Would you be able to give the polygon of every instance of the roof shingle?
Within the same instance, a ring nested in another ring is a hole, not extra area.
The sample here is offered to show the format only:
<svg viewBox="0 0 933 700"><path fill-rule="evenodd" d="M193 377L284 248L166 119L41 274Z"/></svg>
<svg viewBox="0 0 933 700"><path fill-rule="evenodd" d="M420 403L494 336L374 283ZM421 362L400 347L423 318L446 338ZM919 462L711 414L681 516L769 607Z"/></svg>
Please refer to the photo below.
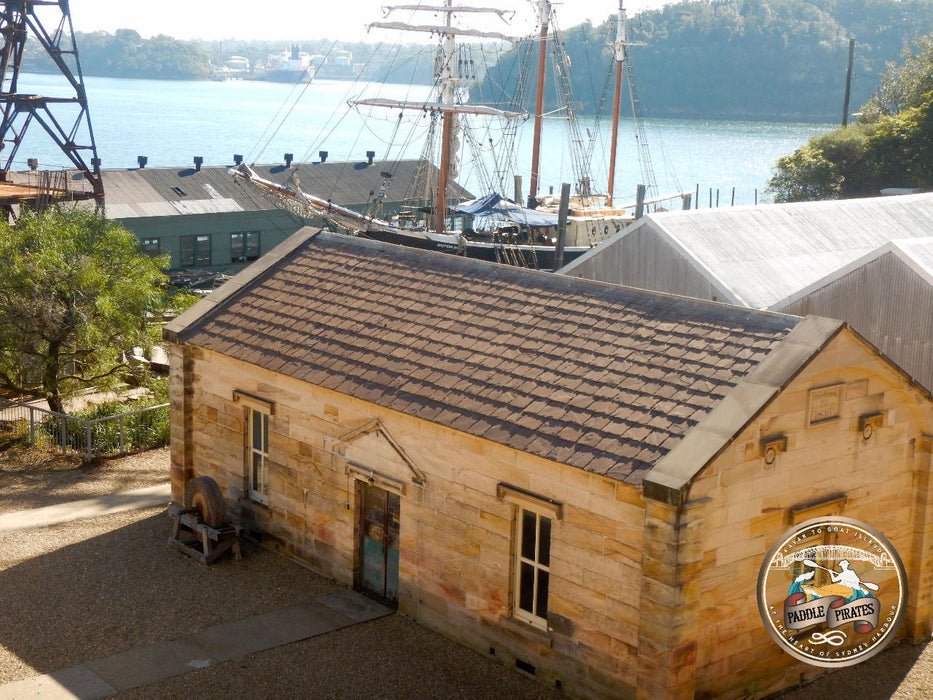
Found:
<svg viewBox="0 0 933 700"><path fill-rule="evenodd" d="M177 328L178 340L532 453L635 484L746 374L774 349L801 319L784 315L737 308L415 250L321 232L307 238L241 288Z"/></svg>

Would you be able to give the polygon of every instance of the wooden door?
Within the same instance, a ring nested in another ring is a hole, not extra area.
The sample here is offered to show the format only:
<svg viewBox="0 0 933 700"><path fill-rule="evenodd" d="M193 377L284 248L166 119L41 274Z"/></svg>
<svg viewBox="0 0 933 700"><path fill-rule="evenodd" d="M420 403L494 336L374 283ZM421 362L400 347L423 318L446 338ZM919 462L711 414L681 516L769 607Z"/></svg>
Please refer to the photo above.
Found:
<svg viewBox="0 0 933 700"><path fill-rule="evenodd" d="M361 566L360 585L363 590L387 601L396 601L398 594L398 582L400 499L398 495L368 484L361 484L360 494L361 508L361 530L360 552Z"/></svg>

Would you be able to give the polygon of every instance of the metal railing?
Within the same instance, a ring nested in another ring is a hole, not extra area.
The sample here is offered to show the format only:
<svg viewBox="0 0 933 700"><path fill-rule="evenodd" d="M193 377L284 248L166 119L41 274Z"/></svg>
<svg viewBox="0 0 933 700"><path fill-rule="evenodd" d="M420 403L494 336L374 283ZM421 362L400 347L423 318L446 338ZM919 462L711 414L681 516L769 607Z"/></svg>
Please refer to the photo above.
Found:
<svg viewBox="0 0 933 700"><path fill-rule="evenodd" d="M168 402L109 416L91 419L84 419L50 410L26 403L5 402L0 398L0 442L23 440L34 446L58 447L64 452L70 451L84 452L87 459L100 455L123 454L129 449L140 449L168 445Z"/></svg>

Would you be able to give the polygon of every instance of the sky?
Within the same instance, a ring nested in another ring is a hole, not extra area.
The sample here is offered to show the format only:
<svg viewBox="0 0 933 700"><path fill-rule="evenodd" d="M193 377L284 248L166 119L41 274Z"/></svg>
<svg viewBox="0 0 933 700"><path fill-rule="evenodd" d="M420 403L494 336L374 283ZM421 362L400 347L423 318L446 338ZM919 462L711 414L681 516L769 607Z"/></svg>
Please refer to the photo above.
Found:
<svg viewBox="0 0 933 700"><path fill-rule="evenodd" d="M329 10L326 0L275 0L267 5L250 0L70 0L71 16L75 30L86 32L101 30L112 32L120 27L134 29L145 37L162 33L180 39L270 39L293 40L325 38L353 41L369 40L376 42L384 39L371 34L367 37L364 24L382 19L381 7L390 3L383 0L337 0L338 11ZM562 3L553 0L560 28L568 28L589 19L597 24L618 10L618 0L568 0ZM516 11L516 23L523 17L533 18L534 12L530 0L478 0L471 2L456 0L455 4L511 9ZM661 7L672 0L624 0L629 17L641 10ZM419 12L413 20L412 13L400 12L392 14L391 20L435 24L437 20L432 12ZM440 5L443 0L398 0L398 4L415 4ZM532 32L534 19L520 24L521 34ZM492 27L511 35L508 27L497 20Z"/></svg>

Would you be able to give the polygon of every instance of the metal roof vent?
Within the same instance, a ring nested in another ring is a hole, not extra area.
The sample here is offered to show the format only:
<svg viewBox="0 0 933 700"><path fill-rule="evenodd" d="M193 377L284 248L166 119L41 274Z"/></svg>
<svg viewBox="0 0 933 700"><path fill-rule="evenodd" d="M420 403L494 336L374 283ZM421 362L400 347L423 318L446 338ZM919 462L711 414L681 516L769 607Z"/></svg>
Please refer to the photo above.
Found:
<svg viewBox="0 0 933 700"><path fill-rule="evenodd" d="M292 153L285 153L284 155L285 167L290 167L294 157Z"/></svg>
<svg viewBox="0 0 933 700"><path fill-rule="evenodd" d="M367 151L366 154L367 159L369 165L372 165L376 154L375 151Z"/></svg>
<svg viewBox="0 0 933 700"><path fill-rule="evenodd" d="M195 167L196 171L200 171L204 160L202 156L195 156L193 160Z"/></svg>
<svg viewBox="0 0 933 700"><path fill-rule="evenodd" d="M27 158L27 164L30 169L34 171L38 169L39 162L37 158Z"/></svg>
<svg viewBox="0 0 933 700"><path fill-rule="evenodd" d="M239 154L234 154L233 158L234 164L238 166L238 165L242 164L243 160L243 155Z"/></svg>
<svg viewBox="0 0 933 700"><path fill-rule="evenodd" d="M144 169L146 166L148 162L148 160L147 156L139 155L141 156L137 156L137 161L140 169Z"/></svg>
<svg viewBox="0 0 933 700"><path fill-rule="evenodd" d="M319 154L320 162L322 163L326 162L328 155L328 151L324 150L320 150L318 156Z"/></svg>

